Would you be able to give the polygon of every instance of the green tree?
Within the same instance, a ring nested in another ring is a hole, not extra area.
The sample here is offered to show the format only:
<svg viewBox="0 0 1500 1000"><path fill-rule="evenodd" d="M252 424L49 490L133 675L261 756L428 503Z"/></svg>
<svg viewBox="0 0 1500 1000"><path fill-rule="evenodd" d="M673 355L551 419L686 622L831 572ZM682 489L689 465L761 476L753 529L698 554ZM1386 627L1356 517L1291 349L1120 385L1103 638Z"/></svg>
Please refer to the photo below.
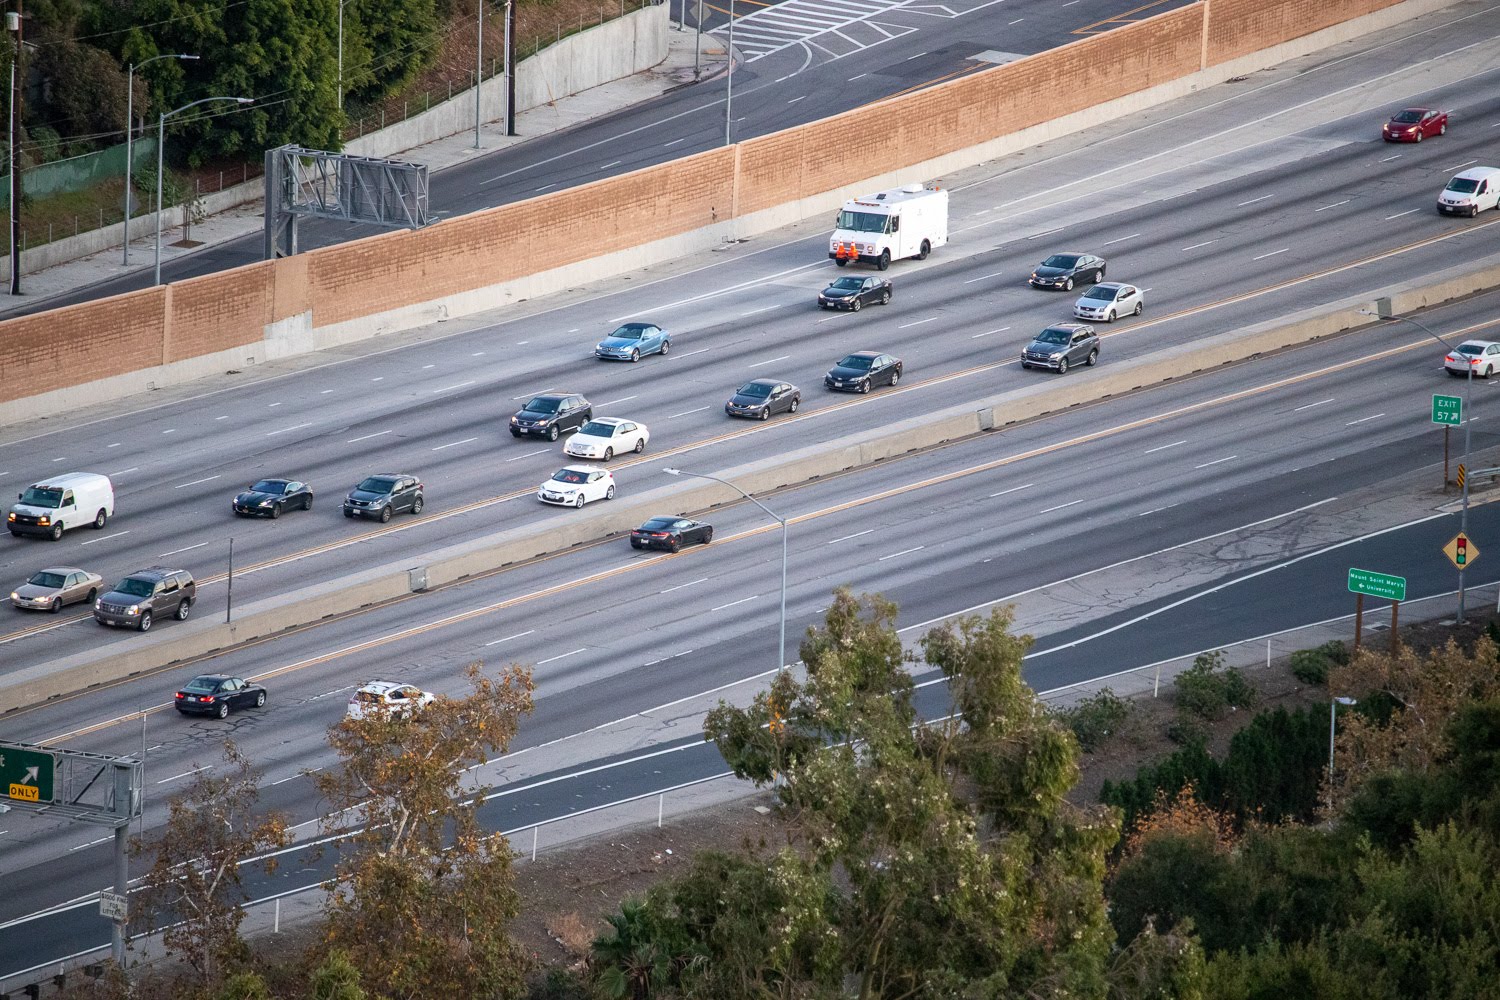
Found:
<svg viewBox="0 0 1500 1000"><path fill-rule="evenodd" d="M245 949L238 930L244 916L241 906L246 897L242 883L243 868L250 858L285 846L291 841L286 821L279 813L260 813L258 784L249 763L232 742L224 742L224 767L201 769L183 792L171 800L166 824L153 837L132 841L132 854L150 856L152 863L143 880L146 887L134 909L148 929L160 921L169 922L162 934L163 944L190 964L204 985L217 982L224 968L243 958ZM267 872L275 871L276 859L271 856L260 863Z"/></svg>
<svg viewBox="0 0 1500 1000"><path fill-rule="evenodd" d="M360 986L360 974L345 951L335 949L327 954L323 961L314 969L311 979L311 1000L365 1000L366 994Z"/></svg>
<svg viewBox="0 0 1500 1000"><path fill-rule="evenodd" d="M409 719L376 712L359 719L347 718L330 729L329 741L340 766L314 776L335 818L356 810L363 822L340 855L337 870L340 889L329 900L328 944L346 951L374 991L391 996L432 995L514 997L524 988L525 957L509 936L509 925L519 909L508 841L481 828L477 814L485 789L463 786L465 775L507 750L522 715L532 710L530 672L516 665L491 678L474 662L467 670L473 693L461 698L441 698Z"/></svg>

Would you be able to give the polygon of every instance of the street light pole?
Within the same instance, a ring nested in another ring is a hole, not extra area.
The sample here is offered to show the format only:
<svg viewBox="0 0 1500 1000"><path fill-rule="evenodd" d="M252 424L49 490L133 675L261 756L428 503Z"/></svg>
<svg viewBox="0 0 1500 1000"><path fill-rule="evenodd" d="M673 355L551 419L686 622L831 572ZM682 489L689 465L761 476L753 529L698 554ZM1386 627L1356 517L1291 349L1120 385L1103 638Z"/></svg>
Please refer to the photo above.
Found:
<svg viewBox="0 0 1500 1000"><path fill-rule="evenodd" d="M161 285L161 238L162 228L161 221L163 190L163 178L164 160L163 153L165 124L167 119L180 113L202 104L218 101L232 101L242 105L253 103L253 98L224 96L216 96L200 99L160 115L159 120L158 149L156 187L156 214L154 284Z"/></svg>
<svg viewBox="0 0 1500 1000"><path fill-rule="evenodd" d="M714 481L729 487L739 493L742 497L755 505L780 525L782 538L781 580L778 671L787 668L786 642L787 569L788 565L787 520L769 509L753 496L733 483L718 477L674 468L664 468L662 472L674 476L686 476Z"/></svg>
<svg viewBox="0 0 1500 1000"><path fill-rule="evenodd" d="M23 37L23 17L21 0L17 0L16 10L6 13L7 29L15 35L15 48L10 74L9 140L10 180L9 188L10 240L10 295L20 295L20 264L21 236L19 214L23 198L19 171L20 163L16 145L17 123L21 115L21 105L24 86L24 72L17 74L24 50Z"/></svg>
<svg viewBox="0 0 1500 1000"><path fill-rule="evenodd" d="M133 138L134 125L133 114L133 74L135 69L144 67L160 59L173 58L181 60L197 60L200 56L193 54L160 54L137 64L132 63L128 70L125 187L125 226L123 242L123 264L129 266L130 229L132 198Z"/></svg>
<svg viewBox="0 0 1500 1000"><path fill-rule="evenodd" d="M1462 465L1465 473L1461 487L1462 496L1460 532L1466 536L1469 508L1469 484L1472 411L1471 404L1474 375L1477 360L1461 354L1441 336L1419 321L1401 316L1382 316L1369 310L1359 310L1362 314L1375 316L1390 321L1406 323L1417 327L1443 345L1449 353L1465 358L1468 362L1463 410L1464 438ZM1458 604L1456 623L1463 624L1465 620L1466 597L1465 584L1465 567L1459 567Z"/></svg>
<svg viewBox="0 0 1500 1000"><path fill-rule="evenodd" d="M1357 700L1349 697L1334 697L1330 703L1330 725L1329 748L1328 781L1328 808L1331 819L1333 809L1334 793L1333 785L1334 775L1334 741L1336 722L1336 708L1340 705L1351 706L1357 704Z"/></svg>
<svg viewBox="0 0 1500 1000"><path fill-rule="evenodd" d="M337 107L341 112L343 104L343 19L344 7L347 0L339 0L338 9L338 21L337 32L338 36L337 49Z"/></svg>
<svg viewBox="0 0 1500 1000"><path fill-rule="evenodd" d="M731 127L732 119L731 115L732 95L733 56L734 12L734 0L730 0L729 15L728 38L726 49L727 62L726 81L726 101L725 146L731 145Z"/></svg>
<svg viewBox="0 0 1500 1000"><path fill-rule="evenodd" d="M476 54L474 148L481 149L481 119L483 72L482 74L483 54L484 26L483 16L484 8L484 0L477 0L477 50Z"/></svg>

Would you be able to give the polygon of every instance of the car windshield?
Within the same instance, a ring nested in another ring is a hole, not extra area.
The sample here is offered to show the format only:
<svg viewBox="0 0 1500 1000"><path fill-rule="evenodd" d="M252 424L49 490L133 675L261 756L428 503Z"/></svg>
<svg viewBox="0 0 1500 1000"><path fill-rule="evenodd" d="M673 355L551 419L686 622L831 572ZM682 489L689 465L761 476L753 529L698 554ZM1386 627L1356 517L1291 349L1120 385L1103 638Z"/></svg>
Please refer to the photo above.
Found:
<svg viewBox="0 0 1500 1000"><path fill-rule="evenodd" d="M1082 297L1088 299L1113 300L1116 294L1115 289L1096 286L1089 289Z"/></svg>
<svg viewBox="0 0 1500 1000"><path fill-rule="evenodd" d="M386 477L372 476L362 481L356 488L361 491L376 493L386 493L391 492L395 484L395 480Z"/></svg>
<svg viewBox="0 0 1500 1000"><path fill-rule="evenodd" d="M641 324L624 324L613 332L610 337L615 339L638 340L645 336L647 328Z"/></svg>
<svg viewBox="0 0 1500 1000"><path fill-rule="evenodd" d="M741 395L760 398L769 396L772 387L769 384L757 382L752 382L741 386L738 392Z"/></svg>
<svg viewBox="0 0 1500 1000"><path fill-rule="evenodd" d="M583 484L586 480L586 474L577 470L563 469L554 474L552 478L553 481L571 484Z"/></svg>
<svg viewBox="0 0 1500 1000"><path fill-rule="evenodd" d="M1041 343L1050 344L1068 344L1071 336L1069 331L1051 328L1043 330L1037 337L1036 340Z"/></svg>
<svg viewBox="0 0 1500 1000"><path fill-rule="evenodd" d="M59 588L63 586L64 578L63 574L45 571L40 571L33 575L28 582L33 585L50 588Z"/></svg>
<svg viewBox="0 0 1500 1000"><path fill-rule="evenodd" d="M556 412L559 406L560 400L556 397L539 396L534 398L526 404L525 410L542 413L549 413Z"/></svg>
<svg viewBox="0 0 1500 1000"><path fill-rule="evenodd" d="M1456 177L1450 181L1446 190L1462 194L1472 193L1477 189L1478 181L1470 178Z"/></svg>
<svg viewBox="0 0 1500 1000"><path fill-rule="evenodd" d="M154 585L151 581L142 580L133 578L126 578L115 588L117 592L140 597L149 597L153 593Z"/></svg>
<svg viewBox="0 0 1500 1000"><path fill-rule="evenodd" d="M873 359L867 356L855 355L849 355L838 362L838 367L846 368L856 370L868 370L872 365Z"/></svg>
<svg viewBox="0 0 1500 1000"><path fill-rule="evenodd" d="M863 286L863 279L854 277L844 277L836 280L829 286L830 290L845 291L857 291Z"/></svg>
<svg viewBox="0 0 1500 1000"><path fill-rule="evenodd" d="M862 212L845 210L840 212L836 226L838 230L873 233L885 233L890 219L888 215L877 213Z"/></svg>
<svg viewBox="0 0 1500 1000"><path fill-rule="evenodd" d="M1457 352L1466 355L1474 356L1483 354L1487 345L1482 343L1468 342L1462 344L1457 348Z"/></svg>
<svg viewBox="0 0 1500 1000"><path fill-rule="evenodd" d="M362 690L355 693L355 699L359 702L367 704L376 704L383 703L383 697L380 693Z"/></svg>
<svg viewBox="0 0 1500 1000"><path fill-rule="evenodd" d="M258 482L251 487L251 491L264 493L279 494L283 492L287 484L285 480L263 480Z"/></svg>
<svg viewBox="0 0 1500 1000"><path fill-rule="evenodd" d="M1071 268L1076 266L1078 262L1078 256L1069 254L1054 254L1045 259L1040 266L1046 267L1065 268Z"/></svg>
<svg viewBox="0 0 1500 1000"><path fill-rule="evenodd" d="M214 678L206 677L193 678L182 690L192 692L211 693L217 690L220 685L220 681Z"/></svg>
<svg viewBox="0 0 1500 1000"><path fill-rule="evenodd" d="M611 437L615 433L616 425L594 421L590 421L583 425L578 434L582 436Z"/></svg>
<svg viewBox="0 0 1500 1000"><path fill-rule="evenodd" d="M1423 113L1419 110L1404 110L1393 117L1392 121L1398 123L1415 123L1420 121Z"/></svg>
<svg viewBox="0 0 1500 1000"><path fill-rule="evenodd" d="M668 529L673 525L675 518L667 517L658 517L650 519L642 525L640 530L647 531L662 531Z"/></svg>
<svg viewBox="0 0 1500 1000"><path fill-rule="evenodd" d="M60 489L29 487L24 492L20 499L21 503L33 506L55 508L60 507L63 491Z"/></svg>

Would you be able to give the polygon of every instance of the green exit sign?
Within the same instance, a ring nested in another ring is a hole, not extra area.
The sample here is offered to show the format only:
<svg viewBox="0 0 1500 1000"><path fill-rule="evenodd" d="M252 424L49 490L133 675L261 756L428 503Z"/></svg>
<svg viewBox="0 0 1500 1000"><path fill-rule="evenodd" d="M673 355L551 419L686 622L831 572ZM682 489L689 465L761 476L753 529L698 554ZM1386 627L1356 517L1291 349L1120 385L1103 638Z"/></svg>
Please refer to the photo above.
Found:
<svg viewBox="0 0 1500 1000"><path fill-rule="evenodd" d="M54 800L55 757L52 753L38 749L14 744L0 743L0 794L14 801L49 803Z"/></svg>
<svg viewBox="0 0 1500 1000"><path fill-rule="evenodd" d="M1432 401L1432 422L1436 424L1456 426L1462 424L1462 401L1461 397L1434 394Z"/></svg>
<svg viewBox="0 0 1500 1000"><path fill-rule="evenodd" d="M1348 588L1350 592L1395 601L1405 601L1407 580L1403 577L1355 568L1350 568L1348 572Z"/></svg>

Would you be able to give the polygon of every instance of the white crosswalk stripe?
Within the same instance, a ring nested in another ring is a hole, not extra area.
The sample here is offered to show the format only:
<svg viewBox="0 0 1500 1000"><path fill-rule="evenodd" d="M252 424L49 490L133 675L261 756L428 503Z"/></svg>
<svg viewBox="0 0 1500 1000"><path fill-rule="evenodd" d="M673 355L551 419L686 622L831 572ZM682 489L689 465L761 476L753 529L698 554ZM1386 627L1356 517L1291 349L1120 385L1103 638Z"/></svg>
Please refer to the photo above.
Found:
<svg viewBox="0 0 1500 1000"><path fill-rule="evenodd" d="M885 13L911 5L913 0L786 0L782 3L734 19L734 46L749 61L754 61L798 44L808 44L835 59L917 30L908 26L877 23L873 19ZM721 40L727 41L729 29L725 26L710 32Z"/></svg>

